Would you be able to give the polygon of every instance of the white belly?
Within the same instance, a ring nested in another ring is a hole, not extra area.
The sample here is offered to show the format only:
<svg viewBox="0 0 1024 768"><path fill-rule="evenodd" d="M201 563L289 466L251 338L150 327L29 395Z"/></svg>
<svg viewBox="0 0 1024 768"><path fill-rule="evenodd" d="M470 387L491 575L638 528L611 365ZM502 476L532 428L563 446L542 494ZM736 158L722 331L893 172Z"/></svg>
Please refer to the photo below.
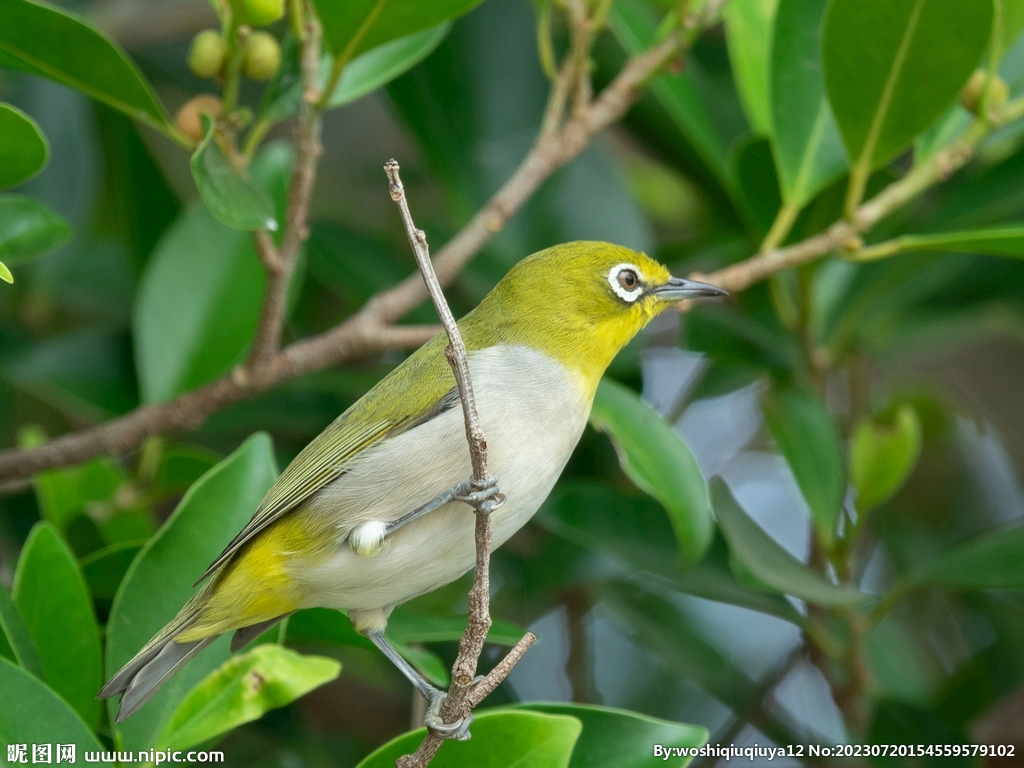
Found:
<svg viewBox="0 0 1024 768"><path fill-rule="evenodd" d="M529 347L500 345L470 354L470 367L481 423L487 438L490 470L508 501L493 514L493 548L499 546L528 521L548 495L582 434L591 407L590 395L580 375ZM382 629L390 610L399 603L453 581L474 566L474 510L461 502L445 505L396 531L379 554L369 558L356 555L345 542L326 560L316 564L296 562L293 576L306 588L308 605L347 609L360 630ZM335 518L340 540L354 525L369 520L394 520L472 476L461 407L456 406L417 428L373 447L346 468L346 474L318 494L306 507L311 513Z"/></svg>

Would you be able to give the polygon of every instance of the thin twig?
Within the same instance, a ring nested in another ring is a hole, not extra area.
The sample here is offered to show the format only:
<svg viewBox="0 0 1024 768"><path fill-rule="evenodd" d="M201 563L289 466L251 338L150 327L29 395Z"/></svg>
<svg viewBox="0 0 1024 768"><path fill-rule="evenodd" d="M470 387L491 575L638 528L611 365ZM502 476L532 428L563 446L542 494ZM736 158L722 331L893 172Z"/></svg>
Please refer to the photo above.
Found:
<svg viewBox="0 0 1024 768"><path fill-rule="evenodd" d="M316 108L321 34L320 23L310 14L300 45L301 69L304 94L301 104L295 139L296 158L289 189L285 226L280 249L276 248L267 231L255 232L254 239L267 275L267 283L253 344L246 365L248 375L257 379L279 350L287 308L289 287L302 243L308 238L308 217L319 156L322 152L320 140L321 112Z"/></svg>
<svg viewBox="0 0 1024 768"><path fill-rule="evenodd" d="M491 488L491 495L472 502L476 510L475 537L476 554L474 580L469 596L469 613L467 627L460 641L458 655L452 669L451 686L439 713L444 723L456 723L467 716L474 705L469 699L470 693L479 690L473 684L479 659L491 624L489 612L489 562L491 538L490 512L501 500L496 481L488 475L486 437L481 426L471 379L467 350L432 265L425 233L416 227L410 212L399 173L399 164L393 158L383 166L389 180L391 197L396 202L422 277L449 339L446 356L453 371L460 398L473 471L473 484L478 488ZM397 764L398 768L424 768L437 751L444 738L430 732L415 754L402 757ZM491 673L491 687L479 697L476 703L501 682L532 642L532 635L527 635Z"/></svg>

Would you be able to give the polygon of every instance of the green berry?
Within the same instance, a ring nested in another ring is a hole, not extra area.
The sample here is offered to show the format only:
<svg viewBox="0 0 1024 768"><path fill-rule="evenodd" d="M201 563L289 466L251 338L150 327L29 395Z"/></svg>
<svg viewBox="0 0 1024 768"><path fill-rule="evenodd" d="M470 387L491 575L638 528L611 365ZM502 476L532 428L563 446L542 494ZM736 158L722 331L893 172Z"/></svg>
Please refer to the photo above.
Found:
<svg viewBox="0 0 1024 768"><path fill-rule="evenodd" d="M239 14L241 22L256 27L269 25L282 17L284 13L284 0L236 0L233 4Z"/></svg>
<svg viewBox="0 0 1024 768"><path fill-rule="evenodd" d="M245 43L243 54L242 71L245 76L253 80L261 81L268 80L278 69L281 63L281 49L276 39L266 32L256 31L249 35Z"/></svg>
<svg viewBox="0 0 1024 768"><path fill-rule="evenodd" d="M222 69L226 52L226 47L223 39L217 31L210 29L202 31L195 36L188 57L188 67L198 77L206 79L215 77Z"/></svg>
<svg viewBox="0 0 1024 768"><path fill-rule="evenodd" d="M973 72L969 80L962 90L959 98L963 107L974 114L979 113L983 91L989 79L988 73L981 68ZM990 109L997 109L1003 106L1009 98L1009 89L1005 81L997 75L993 75L989 86L987 106Z"/></svg>

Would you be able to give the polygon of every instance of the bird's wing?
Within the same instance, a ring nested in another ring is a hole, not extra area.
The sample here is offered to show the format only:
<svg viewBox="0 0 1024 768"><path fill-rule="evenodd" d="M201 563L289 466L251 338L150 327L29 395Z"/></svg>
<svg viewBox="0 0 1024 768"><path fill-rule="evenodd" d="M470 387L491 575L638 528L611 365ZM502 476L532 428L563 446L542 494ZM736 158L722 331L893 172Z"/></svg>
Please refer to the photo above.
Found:
<svg viewBox="0 0 1024 768"><path fill-rule="evenodd" d="M195 584L203 581L260 532L343 475L349 462L367 448L425 423L458 404L459 398L453 375L443 355L444 338L438 336L411 356L329 426L297 455L271 488L244 529L232 540Z"/></svg>

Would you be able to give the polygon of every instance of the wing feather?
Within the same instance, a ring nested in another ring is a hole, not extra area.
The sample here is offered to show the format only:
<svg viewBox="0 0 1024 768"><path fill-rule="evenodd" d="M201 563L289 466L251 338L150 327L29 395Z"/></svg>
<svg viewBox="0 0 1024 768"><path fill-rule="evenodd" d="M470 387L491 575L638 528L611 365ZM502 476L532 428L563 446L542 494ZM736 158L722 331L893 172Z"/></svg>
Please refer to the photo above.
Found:
<svg viewBox="0 0 1024 768"><path fill-rule="evenodd" d="M196 582L198 584L210 576L255 536L344 474L348 463L368 447L419 426L458 404L459 398L453 375L443 355L444 338L437 337L411 356L374 387L371 391L340 416L298 454L270 489L250 520Z"/></svg>

